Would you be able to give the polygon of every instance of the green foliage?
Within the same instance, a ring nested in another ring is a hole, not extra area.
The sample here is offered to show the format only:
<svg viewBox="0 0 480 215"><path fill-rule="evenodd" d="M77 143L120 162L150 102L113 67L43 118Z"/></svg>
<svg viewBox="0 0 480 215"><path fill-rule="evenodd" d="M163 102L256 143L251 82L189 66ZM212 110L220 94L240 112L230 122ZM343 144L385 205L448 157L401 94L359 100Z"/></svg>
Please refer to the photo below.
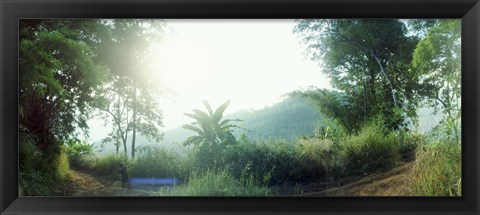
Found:
<svg viewBox="0 0 480 215"><path fill-rule="evenodd" d="M329 118L325 118L321 123L317 124L313 132L313 136L314 138L323 139L329 139L337 143L341 141L346 137L347 133L347 132L343 125L338 122L338 120Z"/></svg>
<svg viewBox="0 0 480 215"><path fill-rule="evenodd" d="M422 87L419 92L427 99L427 104L437 110L441 109L444 117L440 124L446 125L441 128L450 138L457 142L460 142L460 125L461 81L461 24L460 20L442 20L432 24L428 30L424 39L419 42L413 54L413 64L418 74L422 76L420 83Z"/></svg>
<svg viewBox="0 0 480 215"><path fill-rule="evenodd" d="M22 33L19 43L19 69L20 73L19 90L19 104L24 113L20 121L25 128L37 135L39 143L44 148L49 142L64 141L70 136L77 126L82 129L87 128L86 121L88 117L89 105L94 99L92 93L101 82L106 71L95 63L91 47L85 41L78 38L79 29L69 28L78 21L51 21L41 21L36 25L31 26L28 21L20 23ZM89 20L84 20L79 23L95 25L95 21Z"/></svg>
<svg viewBox="0 0 480 215"><path fill-rule="evenodd" d="M33 136L23 133L19 133L19 140L19 183L20 195L28 196L33 195L49 195L53 190L55 185L55 181L51 174L47 172L48 170L47 168L48 164L46 164L44 159L42 159L44 155L39 150L35 145L35 141Z"/></svg>
<svg viewBox="0 0 480 215"><path fill-rule="evenodd" d="M308 139L301 139L297 140L296 147L297 158L299 161L299 177L295 178L298 182L321 181L332 181L342 175L345 167L343 161L344 156L342 151L341 151L336 143L329 139L323 139L312 138Z"/></svg>
<svg viewBox="0 0 480 215"><path fill-rule="evenodd" d="M131 134L131 157L135 159L136 139L136 135L140 134L148 138L157 142L161 141L163 136L161 129L163 126L163 116L159 106L157 98L161 95L162 87L157 79L148 72L152 71L147 62L151 57L150 46L162 38L163 21L159 20L119 19L115 19L108 23L104 23L107 28L108 33L98 52L99 58L109 69L110 73L107 82L99 92L97 102L94 106L101 110L100 116L109 122L113 128L109 136L103 142L112 142L116 145L118 153L121 141L123 145L123 150L126 155L127 151L127 143L128 135Z"/></svg>
<svg viewBox="0 0 480 215"><path fill-rule="evenodd" d="M196 175L191 176L189 180L186 184L182 185L174 190L174 195L187 196L267 196L271 195L271 191L265 186L260 186L249 180L244 180L242 181L234 179L227 171L212 171L210 170L203 173Z"/></svg>
<svg viewBox="0 0 480 215"><path fill-rule="evenodd" d="M280 184L293 180L297 175L295 171L298 169L298 163L296 157L294 144L285 141L275 140L266 140L255 142L249 141L244 137L237 145L230 147L232 148L226 152L224 164L229 168L235 178L239 179L248 176L252 176L257 183L273 185Z"/></svg>
<svg viewBox="0 0 480 215"><path fill-rule="evenodd" d="M349 131L355 130L359 127L362 122L357 119L364 116L358 116L351 112L351 103L347 100L349 100L348 96L344 93L339 92L335 90L320 89L316 88L311 89L304 91L294 91L288 94L292 96L297 96L305 99L309 102L316 106L323 115L331 119L330 122L335 121L340 123L340 127L345 128Z"/></svg>
<svg viewBox="0 0 480 215"><path fill-rule="evenodd" d="M213 111L210 105L207 101L203 101L208 113L195 109L193 110L193 114L189 113L185 113L185 115L195 120L195 122L183 125L183 128L196 132L198 135L189 137L184 143L184 145L189 145L193 144L196 151L196 161L205 168L215 168L216 166L221 164L223 158L223 154L228 146L236 143L236 139L232 133L232 128L239 128L238 126L230 124L231 121L240 121L236 119L223 119L223 113L230 103L229 100Z"/></svg>
<svg viewBox="0 0 480 215"><path fill-rule="evenodd" d="M69 169L68 158L65 153L61 152L57 153L43 153L36 145L36 138L31 134L20 132L19 137L19 187L20 191L19 194L23 196L45 196L52 195L59 184L63 184L69 178Z"/></svg>
<svg viewBox="0 0 480 215"><path fill-rule="evenodd" d="M69 163L69 158L67 154L62 150L61 150L59 154L53 158L53 162L52 163L55 168L55 176L61 181L65 181L68 179L69 175L70 168Z"/></svg>
<svg viewBox="0 0 480 215"><path fill-rule="evenodd" d="M66 153L70 158L70 159L74 159L77 160L84 156L92 155L93 154L94 144L90 144L86 141L79 140L74 138L75 139L68 140L65 144L64 149Z"/></svg>
<svg viewBox="0 0 480 215"><path fill-rule="evenodd" d="M391 128L398 128L402 126L405 117L415 117L415 104L418 98L417 91L417 84L418 76L410 65L413 51L417 42L415 38L407 36L407 29L404 23L396 19L305 19L297 21L297 25L294 30L301 38L306 47L307 54L312 60L320 62L323 68L323 72L331 79L332 86L345 94L344 99L347 103L338 103L338 99L327 94L320 97L329 102L323 104L324 106L333 105L333 108L322 108L325 113L332 115L340 120L349 131L356 130L370 117L380 114L384 115L386 124ZM405 113L399 121L394 115L393 108L401 108Z"/></svg>
<svg viewBox="0 0 480 215"><path fill-rule="evenodd" d="M79 128L85 131L88 127L86 122L90 115L92 101L95 99L94 92L104 79L106 70L95 61L94 47L98 42L95 31L101 25L95 20L82 19L62 20L57 19L49 20L44 19L40 20L20 20L19 36L19 125L21 129L19 142L20 160L20 184L22 195L50 195L58 185L62 184L67 179L69 170L69 162L61 143L69 139L74 135L74 131Z"/></svg>
<svg viewBox="0 0 480 215"><path fill-rule="evenodd" d="M420 145L425 144L426 140L426 135L418 133L412 131L410 132L398 131L391 134L394 135L401 140L401 142L399 148L399 152L402 161L410 161L415 159L415 155L417 147Z"/></svg>
<svg viewBox="0 0 480 215"><path fill-rule="evenodd" d="M384 128L380 120L374 120L360 130L359 135L352 135L348 138L340 145L345 157L345 161L346 173L353 175L369 174L376 171L387 170L395 165L400 159L399 149L400 145L400 139L396 136L388 133Z"/></svg>
<svg viewBox="0 0 480 215"><path fill-rule="evenodd" d="M415 164L412 171L411 190L411 195L420 196L461 196L461 174L462 170L461 165L461 145L450 142L446 142L440 141L435 143L423 144L417 149Z"/></svg>
<svg viewBox="0 0 480 215"><path fill-rule="evenodd" d="M186 156L180 154L172 151L167 150L162 147L151 145L147 145L138 148L137 150L138 154L136 159L131 161L131 164L128 169L130 177L146 177L175 178L183 180L186 179L191 172L193 167L190 167L190 163Z"/></svg>
<svg viewBox="0 0 480 215"><path fill-rule="evenodd" d="M95 160L95 164L94 166L96 170L103 173L104 174L117 174L118 170L122 163L127 165L129 167L129 163L126 157L127 156L122 156L111 153L100 157L96 157Z"/></svg>

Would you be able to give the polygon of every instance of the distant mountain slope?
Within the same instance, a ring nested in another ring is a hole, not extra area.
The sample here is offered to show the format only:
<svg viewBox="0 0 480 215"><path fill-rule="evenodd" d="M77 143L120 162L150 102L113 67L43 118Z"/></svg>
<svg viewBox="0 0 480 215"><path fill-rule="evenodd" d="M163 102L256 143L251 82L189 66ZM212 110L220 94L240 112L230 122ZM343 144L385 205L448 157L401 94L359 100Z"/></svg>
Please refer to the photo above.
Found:
<svg viewBox="0 0 480 215"><path fill-rule="evenodd" d="M227 116L227 118L234 118L244 120L236 124L249 130L247 131L237 129L235 132L236 136L240 136L242 134L246 134L251 139L266 139L271 138L291 140L303 135L307 136L312 134L316 124L320 122L323 118L321 114L304 100L300 98L289 97L274 105L260 110L252 111L241 111Z"/></svg>

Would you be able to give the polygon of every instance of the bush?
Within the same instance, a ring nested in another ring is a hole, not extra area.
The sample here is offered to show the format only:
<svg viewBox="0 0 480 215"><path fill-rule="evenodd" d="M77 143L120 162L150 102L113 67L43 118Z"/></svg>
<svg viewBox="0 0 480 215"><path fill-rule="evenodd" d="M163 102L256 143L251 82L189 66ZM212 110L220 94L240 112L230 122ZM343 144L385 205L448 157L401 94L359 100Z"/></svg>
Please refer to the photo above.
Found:
<svg viewBox="0 0 480 215"><path fill-rule="evenodd" d="M260 186L256 184L251 180L244 180L242 181L234 179L225 169L221 171L207 171L201 174L197 175L192 175L187 183L174 188L173 192L169 195L190 196L267 196L271 194L269 189L264 186Z"/></svg>
<svg viewBox="0 0 480 215"><path fill-rule="evenodd" d="M23 196L43 196L52 195L57 187L62 184L65 183L69 176L69 167L67 155L61 150L44 153L35 145L36 141L34 136L20 131L19 136L19 194Z"/></svg>
<svg viewBox="0 0 480 215"><path fill-rule="evenodd" d="M96 170L105 174L116 174L118 170L122 163L128 165L128 161L126 156L122 155L119 155L112 153L99 157L95 157L95 164L94 166Z"/></svg>
<svg viewBox="0 0 480 215"><path fill-rule="evenodd" d="M93 155L94 144L89 144L88 142L79 140L77 139L72 139L68 141L65 144L64 148L67 155L69 156L70 160L70 164L77 166L81 166L81 165L85 164L85 160L83 159L84 157Z"/></svg>
<svg viewBox="0 0 480 215"><path fill-rule="evenodd" d="M373 173L371 172L386 170L393 167L400 159L400 140L395 134L388 134L383 128L382 123L378 121L375 121L362 128L360 132L357 135L353 135L347 138L341 145L341 149L344 154L346 173L350 175L359 175Z"/></svg>
<svg viewBox="0 0 480 215"><path fill-rule="evenodd" d="M225 164L235 178L239 179L252 177L257 183L262 184L275 185L284 183L295 179L299 167L295 152L295 147L293 143L277 140L272 140L256 142L252 142L243 137L237 145L230 147L226 154L225 160Z"/></svg>
<svg viewBox="0 0 480 215"><path fill-rule="evenodd" d="M150 145L145 146L137 148L137 156L135 160L133 160L129 168L129 175L133 177L133 176L142 177L172 177L181 179L185 179L190 173L192 169L185 156L183 156L178 153L171 151L169 151L162 147Z"/></svg>
<svg viewBox="0 0 480 215"><path fill-rule="evenodd" d="M422 196L461 196L461 148L460 144L448 142L435 142L437 143L423 144L418 147L416 154L416 160L412 172L411 195Z"/></svg>
<svg viewBox="0 0 480 215"><path fill-rule="evenodd" d="M53 161L52 163L55 168L55 174L57 178L61 181L65 181L68 179L70 170L69 163L69 159L67 155L64 151L63 148L59 153L58 155L53 157Z"/></svg>
<svg viewBox="0 0 480 215"><path fill-rule="evenodd" d="M299 160L299 173L296 180L300 182L305 182L323 180L332 180L343 173L344 169L343 162L343 156L337 145L331 139L323 139L312 138L308 139L299 139L296 143L296 156Z"/></svg>
<svg viewBox="0 0 480 215"><path fill-rule="evenodd" d="M415 159L415 154L417 146L423 144L425 141L426 137L423 135L418 133L412 132L399 132L396 134L398 138L402 139L402 140L399 146L399 152L402 161L410 161Z"/></svg>

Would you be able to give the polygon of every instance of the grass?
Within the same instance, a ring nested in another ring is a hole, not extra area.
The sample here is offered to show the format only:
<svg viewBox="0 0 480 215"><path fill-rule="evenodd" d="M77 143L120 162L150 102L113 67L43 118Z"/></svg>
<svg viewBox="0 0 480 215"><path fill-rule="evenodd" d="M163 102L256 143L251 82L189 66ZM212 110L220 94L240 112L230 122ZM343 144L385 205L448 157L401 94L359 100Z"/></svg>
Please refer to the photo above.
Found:
<svg viewBox="0 0 480 215"><path fill-rule="evenodd" d="M69 177L70 170L68 157L63 150L59 150L58 152L44 153L35 145L35 137L32 135L20 132L19 137L19 145L20 143L19 152L19 194L23 196L45 196L52 195L58 186L64 184Z"/></svg>
<svg viewBox="0 0 480 215"><path fill-rule="evenodd" d="M397 162L401 160L400 153L400 139L394 134L385 132L381 124L379 123L372 123L362 128L362 129L358 134L349 136L340 146L344 154L344 161L346 173L350 175L363 175L373 173L373 172L386 170L394 167Z"/></svg>
<svg viewBox="0 0 480 215"><path fill-rule="evenodd" d="M170 191L172 195L179 196L268 196L272 193L266 186L262 186L258 185L252 180L245 180L241 181L233 178L226 170L218 171L207 171L198 175L192 175L187 183L179 186Z"/></svg>
<svg viewBox="0 0 480 215"><path fill-rule="evenodd" d="M411 195L420 196L461 196L461 148L460 144L448 142L434 142L436 143L424 144L419 147L416 153L416 159L412 175L411 186Z"/></svg>
<svg viewBox="0 0 480 215"><path fill-rule="evenodd" d="M295 145L289 142L278 140L269 140L254 142L243 138L240 142L230 148L225 155L224 168L228 169L236 179L247 178L251 176L258 183L262 184L275 185L287 182L293 179L292 177L295 176L295 172L299 167L295 152Z"/></svg>
<svg viewBox="0 0 480 215"><path fill-rule="evenodd" d="M320 180L329 181L333 180L343 174L345 167L343 163L343 152L339 150L338 145L334 143L331 139L325 139L311 138L309 139L299 139L296 143L296 156L299 161L299 171L301 177L297 177L297 181L301 182L316 181Z"/></svg>
<svg viewBox="0 0 480 215"><path fill-rule="evenodd" d="M95 169L96 170L105 174L116 174L118 170L122 163L127 164L127 160L125 156L114 154L116 153L112 153L99 157L95 157L94 161L94 165L93 165Z"/></svg>
<svg viewBox="0 0 480 215"><path fill-rule="evenodd" d="M187 157L175 152L167 150L165 148L157 146L143 146L137 150L137 158L130 161L129 170L129 175L133 177L171 177L183 180L189 175L192 170L191 163L187 158Z"/></svg>

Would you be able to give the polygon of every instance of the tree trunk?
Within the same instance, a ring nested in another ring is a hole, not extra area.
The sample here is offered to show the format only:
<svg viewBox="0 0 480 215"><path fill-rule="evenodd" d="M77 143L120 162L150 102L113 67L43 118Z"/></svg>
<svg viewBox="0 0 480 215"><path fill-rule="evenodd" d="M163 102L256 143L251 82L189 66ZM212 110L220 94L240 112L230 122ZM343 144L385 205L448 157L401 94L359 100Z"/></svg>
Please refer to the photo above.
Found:
<svg viewBox="0 0 480 215"><path fill-rule="evenodd" d="M392 93L393 102L395 107L397 108L398 106L396 91L396 89L395 89L392 81L390 77L387 73L384 66L381 61L376 54L372 51L370 51L375 60L379 66L381 71L381 72L387 80L388 83Z"/></svg>
<svg viewBox="0 0 480 215"><path fill-rule="evenodd" d="M117 156L119 152L120 142L117 136L116 140L116 144L115 142L116 146L116 154Z"/></svg>
<svg viewBox="0 0 480 215"><path fill-rule="evenodd" d="M124 154L127 155L127 148L126 139L123 143L124 149Z"/></svg>
<svg viewBox="0 0 480 215"><path fill-rule="evenodd" d="M133 116L132 122L133 124L132 123L133 128L132 133L132 138L131 153L132 159L135 159L135 149L136 133L136 111L135 109Z"/></svg>
<svg viewBox="0 0 480 215"><path fill-rule="evenodd" d="M128 110L127 108L126 115L126 126L127 124L125 131L125 137L123 139L124 153L126 157L128 157L127 146L128 135L129 129L128 114Z"/></svg>
<svg viewBox="0 0 480 215"><path fill-rule="evenodd" d="M136 132L136 116L137 112L136 107L137 103L136 105L137 92L135 88L134 90L134 95L132 105L133 112L132 119L132 128L133 126L132 132L132 136L131 153L131 158L134 159L135 159L135 150Z"/></svg>
<svg viewBox="0 0 480 215"><path fill-rule="evenodd" d="M367 95L366 90L367 86L366 85L365 80L362 76L363 90L363 94L364 110L364 120L366 123L367 119Z"/></svg>

